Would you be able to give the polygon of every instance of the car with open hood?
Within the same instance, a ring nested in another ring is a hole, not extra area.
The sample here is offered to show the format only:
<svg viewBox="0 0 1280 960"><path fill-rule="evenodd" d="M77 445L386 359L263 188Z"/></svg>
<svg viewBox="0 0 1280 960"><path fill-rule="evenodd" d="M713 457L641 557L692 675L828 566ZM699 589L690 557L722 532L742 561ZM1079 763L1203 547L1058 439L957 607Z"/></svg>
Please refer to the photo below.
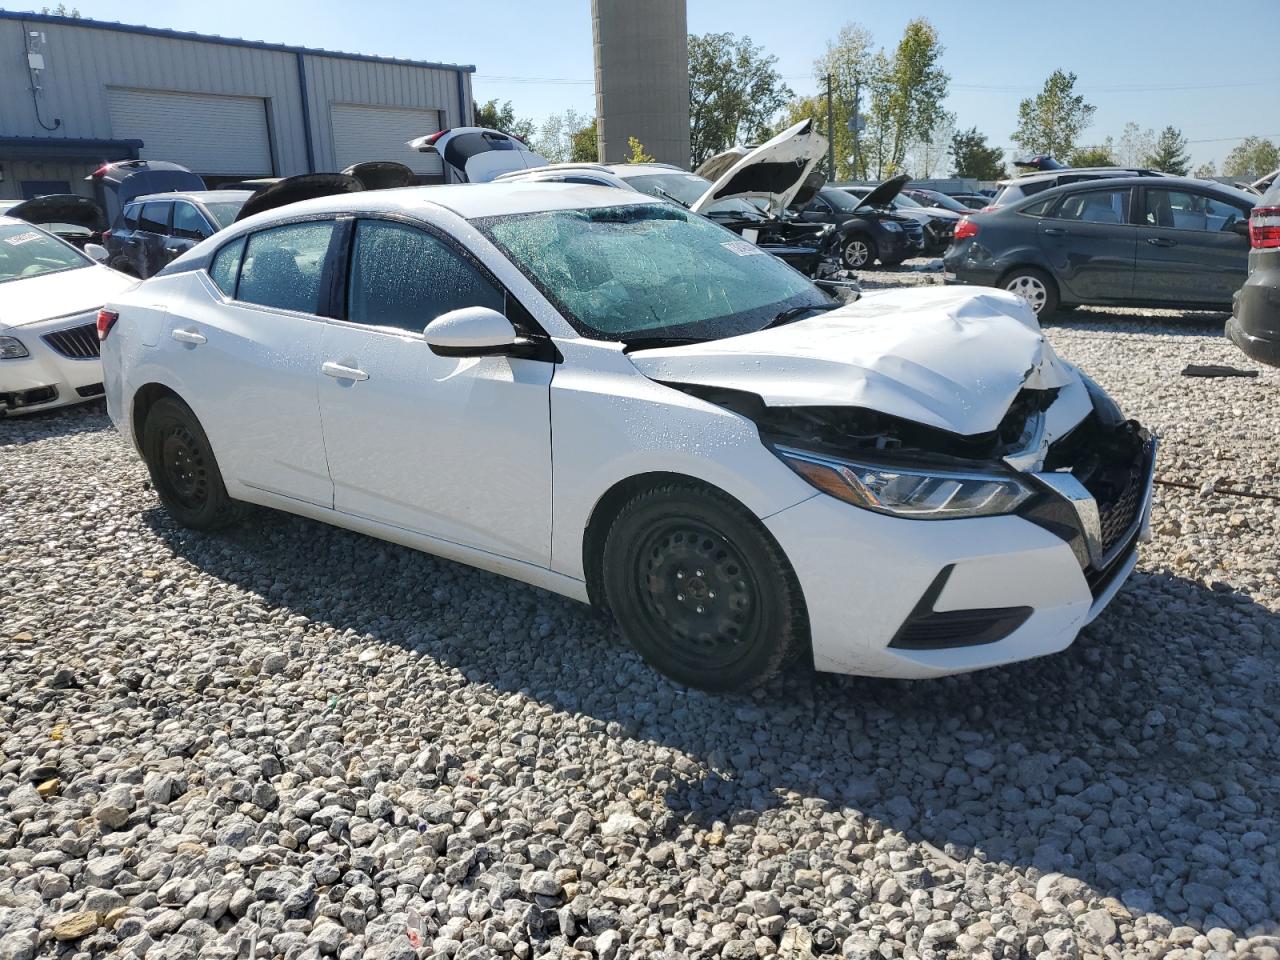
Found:
<svg viewBox="0 0 1280 960"><path fill-rule="evenodd" d="M0 417L51 409L102 397L103 389L96 324L98 311L106 301L132 286L133 280L96 262L92 257L50 233L23 220L0 215ZM92 251L103 255L101 248L88 247Z"/></svg>
<svg viewBox="0 0 1280 960"><path fill-rule="evenodd" d="M23 201L0 201L0 214L34 224L82 250L89 244L100 244L107 224L103 209L91 198L73 194L50 194Z"/></svg>
<svg viewBox="0 0 1280 960"><path fill-rule="evenodd" d="M467 126L442 130L407 141L409 149L423 153L434 153L439 155L453 182L468 183L490 182L504 173L547 165L549 161L534 151L523 141L512 134L484 127Z"/></svg>
<svg viewBox="0 0 1280 960"><path fill-rule="evenodd" d="M925 251L924 229L918 218L896 211L890 203L897 186L883 186L862 196L834 187L825 187L814 194L802 205L793 210L793 216L803 222L818 225L828 225L840 231L839 255L844 266L852 270L869 269L878 262L885 267L897 267L906 259L922 255Z"/></svg>
<svg viewBox="0 0 1280 960"><path fill-rule="evenodd" d="M905 174L900 174L877 185L846 185L839 188L859 199L870 209L890 209L900 216L911 219L920 224L923 244L922 253L927 256L936 256L945 250L950 243L952 234L962 215L941 207L927 207L905 195L903 191L910 178Z"/></svg>
<svg viewBox="0 0 1280 960"><path fill-rule="evenodd" d="M611 610L637 651L680 683L731 691L763 682L796 654L829 671L922 679L1061 651L1103 609L1132 569L1147 520L1156 441L1050 346L1025 302L1004 292L937 288L880 292L844 306L755 245L678 205L607 187L514 183L366 192L322 198L248 218L199 245L100 314L109 415L147 463L157 495L175 522L202 531L234 523L247 503L282 509L478 566Z"/></svg>

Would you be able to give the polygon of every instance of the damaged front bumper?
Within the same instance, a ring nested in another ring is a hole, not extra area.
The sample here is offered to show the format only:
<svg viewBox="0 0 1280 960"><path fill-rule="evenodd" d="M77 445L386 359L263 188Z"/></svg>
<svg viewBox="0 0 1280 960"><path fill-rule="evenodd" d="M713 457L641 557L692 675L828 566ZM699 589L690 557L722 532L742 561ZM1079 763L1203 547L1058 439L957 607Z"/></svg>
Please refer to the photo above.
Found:
<svg viewBox="0 0 1280 960"><path fill-rule="evenodd" d="M1103 423L1096 412L1042 451L1042 456L1021 474L1039 492L1011 515L926 521L879 515L820 495L766 519L766 524L793 562L808 605L815 668L826 671L901 678L924 678L997 666L1058 652L1071 644L1080 630L1100 614L1136 566L1138 543L1149 535L1157 440L1132 422Z"/></svg>

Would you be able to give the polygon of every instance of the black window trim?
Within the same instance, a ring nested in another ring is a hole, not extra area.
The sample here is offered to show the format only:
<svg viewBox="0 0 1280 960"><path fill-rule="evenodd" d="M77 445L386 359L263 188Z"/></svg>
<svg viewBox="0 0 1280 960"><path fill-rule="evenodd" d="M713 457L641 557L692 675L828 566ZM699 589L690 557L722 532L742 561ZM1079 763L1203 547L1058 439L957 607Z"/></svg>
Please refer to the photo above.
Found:
<svg viewBox="0 0 1280 960"><path fill-rule="evenodd" d="M472 266L504 297L504 314L516 329L517 333L538 344L539 353L530 358L555 363L563 362L563 357L551 338L532 313L490 269L452 235L433 224L413 217L389 211L363 211L358 213L344 214L340 218L345 224L340 243L331 247L325 270L332 268L331 285L328 290L328 306L330 322L349 328L426 341L422 331L414 331L396 327L358 323L347 319L347 295L354 253L356 221L363 220L391 222L426 232L439 240ZM512 317L512 313L519 314L519 320Z"/></svg>

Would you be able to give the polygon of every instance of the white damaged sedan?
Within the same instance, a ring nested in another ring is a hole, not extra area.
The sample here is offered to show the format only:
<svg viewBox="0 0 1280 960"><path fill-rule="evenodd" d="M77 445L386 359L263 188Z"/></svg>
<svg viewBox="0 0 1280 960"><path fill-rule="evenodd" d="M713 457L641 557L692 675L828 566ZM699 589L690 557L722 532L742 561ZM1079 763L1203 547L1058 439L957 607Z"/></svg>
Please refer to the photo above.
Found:
<svg viewBox="0 0 1280 960"><path fill-rule="evenodd" d="M131 287L136 280L101 265L66 242L25 221L0 216L0 416L44 410L101 397L103 390L96 323L98 311L107 299Z"/></svg>
<svg viewBox="0 0 1280 960"><path fill-rule="evenodd" d="M101 324L109 413L147 463L161 502L179 523L206 530L234 521L248 502L289 511L485 568L611 610L638 651L662 672L698 688L736 690L759 684L795 655L826 671L921 679L1059 652L1102 610L1134 567L1149 511L1156 441L1049 346L1028 306L1004 292L934 289L878 293L841 306L789 267L713 223L673 205L606 188L533 183L418 188L321 198L251 217L201 244L104 310Z"/></svg>

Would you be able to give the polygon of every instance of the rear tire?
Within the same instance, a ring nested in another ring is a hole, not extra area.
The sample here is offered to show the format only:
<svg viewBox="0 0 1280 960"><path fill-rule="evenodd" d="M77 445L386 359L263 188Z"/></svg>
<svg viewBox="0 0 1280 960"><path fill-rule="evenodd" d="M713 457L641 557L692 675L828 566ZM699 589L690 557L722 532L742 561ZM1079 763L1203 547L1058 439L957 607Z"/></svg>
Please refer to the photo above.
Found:
<svg viewBox="0 0 1280 960"><path fill-rule="evenodd" d="M1028 302L1039 319L1046 319L1058 309L1059 295L1055 281L1044 271L1031 267L1020 267L1012 270L1003 277L998 286L1020 297Z"/></svg>
<svg viewBox="0 0 1280 960"><path fill-rule="evenodd" d="M807 618L798 581L781 550L752 514L731 498L710 488L672 484L638 494L623 506L608 532L603 552L603 580L608 603L630 643L656 669L680 683L710 691L747 691L769 680L807 641Z"/></svg>
<svg viewBox="0 0 1280 960"><path fill-rule="evenodd" d="M187 405L174 398L166 397L157 401L148 412L143 429L142 450L155 489L166 510L175 521L184 527L206 531L224 528L241 518L244 506L228 496L210 444L197 418Z"/></svg>

